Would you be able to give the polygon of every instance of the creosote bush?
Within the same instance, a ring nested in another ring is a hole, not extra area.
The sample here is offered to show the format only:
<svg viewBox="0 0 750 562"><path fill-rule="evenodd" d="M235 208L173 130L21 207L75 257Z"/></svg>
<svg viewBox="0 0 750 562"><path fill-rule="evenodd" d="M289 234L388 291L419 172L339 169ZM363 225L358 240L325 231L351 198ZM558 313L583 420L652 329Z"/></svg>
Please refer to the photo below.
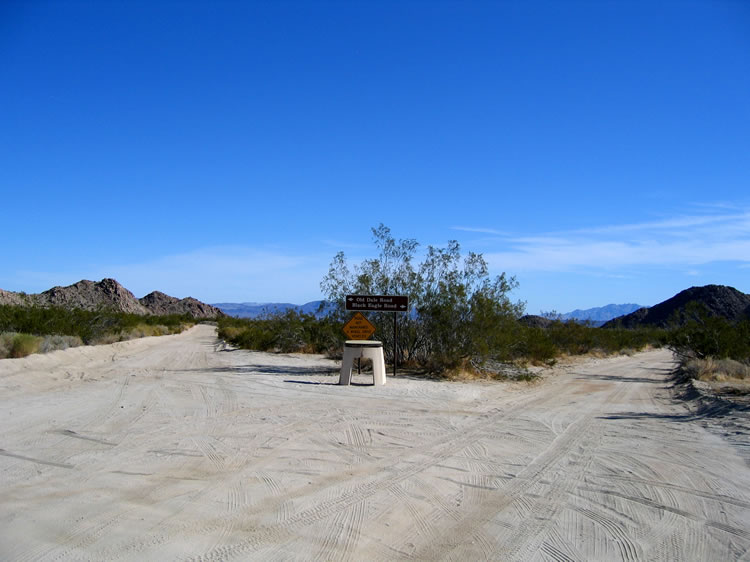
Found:
<svg viewBox="0 0 750 562"><path fill-rule="evenodd" d="M21 358L37 352L43 339L27 334L11 332L0 334L0 358Z"/></svg>
<svg viewBox="0 0 750 562"><path fill-rule="evenodd" d="M38 352L47 352L83 344L109 343L139 337L177 333L194 324L195 320L190 315L145 316L120 312L106 309L93 311L55 307L14 306L0 305L0 333L5 332L0 339L0 357L18 357Z"/></svg>
<svg viewBox="0 0 750 562"><path fill-rule="evenodd" d="M320 286L327 299L338 307L332 315L341 324L348 317L344 304L346 294L385 295L400 295L409 297L409 311L398 314L398 347L393 345L393 313L368 313L368 318L376 327L377 338L383 342L387 361L419 365L436 372L459 369L469 360L480 361L513 354L516 341L508 333L516 324L515 319L523 313L523 303L510 301L509 293L518 286L515 279L504 274L492 277L483 256L472 252L462 255L458 242L451 240L445 248L430 246L418 256L419 243L412 239L395 240L388 227L382 224L372 230L378 256L350 267L343 252L336 254Z"/></svg>
<svg viewBox="0 0 750 562"><path fill-rule="evenodd" d="M323 353L337 355L343 345L344 337L339 323L329 318L317 319L314 315L302 314L292 309L282 314L269 315L256 319L224 317L218 319L218 334L220 338L237 347L259 351Z"/></svg>
<svg viewBox="0 0 750 562"><path fill-rule="evenodd" d="M680 362L681 371L692 378L707 381L746 380L750 377L750 318L734 323L722 317L711 316L704 305L697 303L689 303L683 315L686 321L672 330L669 335L668 344Z"/></svg>
<svg viewBox="0 0 750 562"><path fill-rule="evenodd" d="M656 329L606 329L581 325L572 321L555 323L546 329L527 326L512 318L494 326L494 330L484 334L477 347L486 350L484 358L480 355L470 358L452 357L442 354L420 360L413 356L398 365L440 374L475 371L479 375L493 370L488 367L498 362L519 365L527 364L553 366L559 357L591 353L600 357L615 354L631 354L650 346L660 347L666 343L667 331ZM345 336L342 331L343 322L330 318L319 319L291 311L283 314L254 319L226 318L219 319L219 337L237 347L259 351L323 353L340 360ZM515 378L505 375L493 378ZM386 321L386 329L390 328Z"/></svg>
<svg viewBox="0 0 750 562"><path fill-rule="evenodd" d="M684 314L686 321L673 329L670 333L668 344L678 358L684 362L690 359L732 359L745 362L750 361L750 318L734 324L725 318L710 315L705 306L699 303L689 303Z"/></svg>
<svg viewBox="0 0 750 562"><path fill-rule="evenodd" d="M9 357L12 339L15 334L11 333L0 333L0 359Z"/></svg>

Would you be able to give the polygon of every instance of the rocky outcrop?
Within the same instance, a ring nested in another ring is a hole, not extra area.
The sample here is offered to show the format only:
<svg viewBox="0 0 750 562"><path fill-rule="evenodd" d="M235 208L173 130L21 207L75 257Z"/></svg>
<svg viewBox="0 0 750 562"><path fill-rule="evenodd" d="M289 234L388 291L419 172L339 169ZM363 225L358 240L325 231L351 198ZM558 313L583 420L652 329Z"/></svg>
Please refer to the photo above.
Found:
<svg viewBox="0 0 750 562"><path fill-rule="evenodd" d="M730 286L718 285L708 285L699 287L692 287L681 292L669 299L652 307L644 308L612 320L602 327L617 327L634 328L645 326L666 328L675 323L679 325L686 320L686 307L693 302L703 305L710 316L724 317L731 322L737 322L750 315L750 296Z"/></svg>
<svg viewBox="0 0 750 562"><path fill-rule="evenodd" d="M107 309L128 313L143 315L187 314L197 318L214 318L225 314L218 309L191 297L178 299L157 291L151 293L141 299L137 299L133 294L114 279L106 278L98 282L83 280L69 286L57 286L42 293L29 295L0 290L0 305L55 307L90 310Z"/></svg>
<svg viewBox="0 0 750 562"><path fill-rule="evenodd" d="M29 296L24 294L7 291L0 289L0 305L21 306L25 306L31 304L31 300Z"/></svg>
<svg viewBox="0 0 750 562"><path fill-rule="evenodd" d="M145 315L150 313L130 291L126 289L114 279L106 278L99 282L83 280L67 287L55 287L35 296L36 304L43 306L54 306L71 309L77 309L94 310L104 308L117 310L122 312Z"/></svg>
<svg viewBox="0 0 750 562"><path fill-rule="evenodd" d="M226 315L222 311L215 307L204 303L191 297L180 299L175 298L158 291L155 291L138 300L139 302L153 314L159 315L180 314L187 314L197 318L213 318Z"/></svg>

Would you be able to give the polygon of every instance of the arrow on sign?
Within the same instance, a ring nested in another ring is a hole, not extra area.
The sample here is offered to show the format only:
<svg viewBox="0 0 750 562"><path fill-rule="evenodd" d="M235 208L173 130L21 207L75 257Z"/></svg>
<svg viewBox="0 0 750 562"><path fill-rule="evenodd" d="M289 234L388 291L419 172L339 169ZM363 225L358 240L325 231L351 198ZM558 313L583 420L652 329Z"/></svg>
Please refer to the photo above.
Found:
<svg viewBox="0 0 750 562"><path fill-rule="evenodd" d="M408 296L384 295L347 295L345 305L346 310L357 310L387 312L405 312L408 308Z"/></svg>

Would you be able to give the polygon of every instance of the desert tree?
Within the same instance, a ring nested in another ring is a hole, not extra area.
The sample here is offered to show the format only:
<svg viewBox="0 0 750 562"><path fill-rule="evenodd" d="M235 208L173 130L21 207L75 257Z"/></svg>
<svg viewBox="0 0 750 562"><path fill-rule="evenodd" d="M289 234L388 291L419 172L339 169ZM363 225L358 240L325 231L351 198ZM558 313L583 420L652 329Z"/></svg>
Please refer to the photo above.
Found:
<svg viewBox="0 0 750 562"><path fill-rule="evenodd" d="M336 253L321 283L321 289L326 298L337 306L335 313L342 321L345 317L345 294L398 295L409 296L410 310L405 314L399 314L398 362L410 361L440 369L457 367L467 358L486 358L497 355L506 355L516 318L523 313L523 303L512 303L508 295L517 285L515 279L504 274L491 278L483 255L471 252L463 256L457 241L451 241L443 248L428 246L423 254L421 263L416 264L419 245L415 239L395 239L387 226L381 224L371 232L379 255L350 267L343 252ZM376 326L378 338L384 340L387 355L391 361L393 346L390 313L375 313L368 316Z"/></svg>

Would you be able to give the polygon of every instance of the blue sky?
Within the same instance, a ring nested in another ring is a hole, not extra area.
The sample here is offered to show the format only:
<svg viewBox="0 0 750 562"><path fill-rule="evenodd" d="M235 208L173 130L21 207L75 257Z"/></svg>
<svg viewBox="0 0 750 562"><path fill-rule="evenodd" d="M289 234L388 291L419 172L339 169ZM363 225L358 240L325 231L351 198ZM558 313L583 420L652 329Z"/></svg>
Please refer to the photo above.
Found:
<svg viewBox="0 0 750 562"><path fill-rule="evenodd" d="M651 306L692 285L727 284L750 293L750 4L741 1L603 2L173 2L10 2L0 3L0 210L2 251L0 289L35 292L85 279L115 278L140 297L155 289L208 302L281 301L301 303L320 298L319 283L336 251L343 250L353 264L374 254L370 228L384 222L397 238L416 238L424 247L458 239L463 249L483 253L494 272L515 275L520 285L512 297L525 301L529 312L570 310L630 301Z"/></svg>

